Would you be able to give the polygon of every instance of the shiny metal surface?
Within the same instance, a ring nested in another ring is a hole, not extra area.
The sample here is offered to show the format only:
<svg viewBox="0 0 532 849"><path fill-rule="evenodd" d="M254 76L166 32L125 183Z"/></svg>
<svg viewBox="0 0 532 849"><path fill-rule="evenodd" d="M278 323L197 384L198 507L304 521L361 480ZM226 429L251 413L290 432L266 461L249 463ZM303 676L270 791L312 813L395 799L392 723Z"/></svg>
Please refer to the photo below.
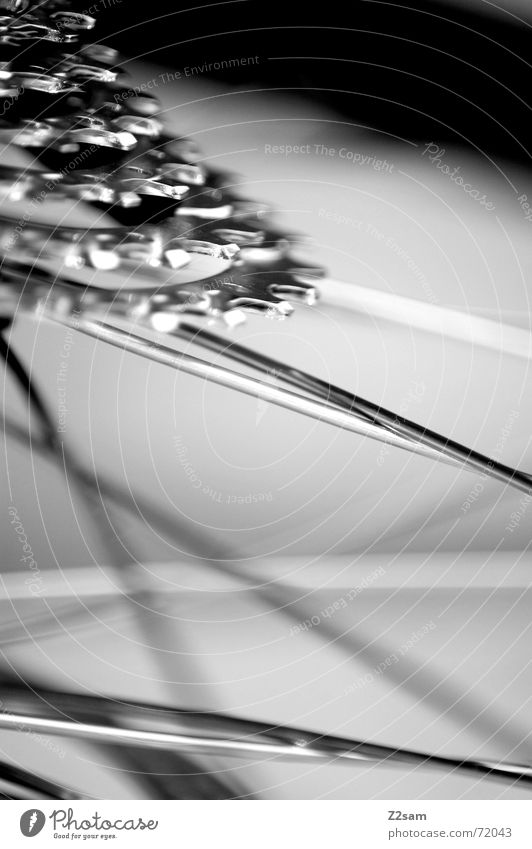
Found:
<svg viewBox="0 0 532 849"><path fill-rule="evenodd" d="M31 697L8 690L4 692L7 711L0 715L0 728L16 730L22 724L34 731L78 738L151 748L157 747L192 754L225 754L238 757L260 756L285 760L314 759L340 763L365 761L384 764L413 764L453 771L459 770L511 782L532 783L532 766L489 762L456 758L445 758L358 741L326 736L286 726L275 727L228 717L218 713L214 716L186 711L172 711L141 704L117 704L102 700L57 694L49 692L37 693ZM111 724L102 724L100 720L102 713L112 720ZM27 703L33 704L28 712Z"/></svg>
<svg viewBox="0 0 532 849"><path fill-rule="evenodd" d="M82 95L79 111L49 118L36 114L0 129L3 142L32 148L45 171L5 165L0 174L4 210L44 192L49 202L71 200L95 205L97 213L116 219L111 226L68 227L23 218L21 212L1 218L0 237L4 255L0 296L3 316L35 320L35 336L67 328L96 342L99 353L104 344L124 356L129 352L197 379L233 390L253 402L264 402L379 443L385 448L397 447L457 471L468 470L531 494L531 476L436 432L340 386L342 381L321 379L272 355L224 338L221 332L239 325L246 313L281 319L293 312L292 299L315 305L320 266L301 262L293 256L293 241L265 219L265 205L238 197L230 175L202 162L187 139L173 139L158 119L155 99L127 97L127 80L110 66L118 60L113 51L93 45L81 48L58 63L28 71L6 64L2 78L5 96L16 97L24 89L44 97L69 94ZM89 699L75 693L18 691L5 683L0 725L10 736L24 728L65 738L180 753L270 761L375 764L384 770L394 763L499 779L510 788L531 783L532 769L527 760L515 764L512 758L454 757L367 742L355 735L333 736L285 725L251 722L216 709L204 713L123 701L115 694ZM163 605L162 596L148 583L138 586L136 570L143 558L129 540L127 551L117 530L124 519L112 512L118 507L136 518L140 500L102 476L70 455L31 436L30 451L52 457L65 478L70 499L79 497L89 512L97 501L100 526L108 519L112 530L102 534L104 549L111 538L112 570L121 570L114 591L99 589L99 599L126 595L133 607ZM93 27L93 19L64 12L50 15L43 6L30 26L3 20L0 39L7 49L38 37L65 46ZM238 592L257 589L252 577L241 575L239 557L201 529L189 539L191 552L212 575L239 579ZM49 610L41 610L6 626L6 649L28 642L53 639L55 630L32 632L55 618ZM148 493L139 513L181 545L188 524L151 506L148 484L141 480ZM269 377L262 381L170 347L177 338ZM173 653L173 635L162 635L143 612L137 625L141 635L151 634L162 655ZM73 793L60 785L31 782L21 772L18 785L32 792ZM286 618L285 597L271 589L259 597L278 607L280 620ZM299 599L287 615L297 629L309 613ZM351 659L357 649L330 630L329 639ZM162 377L157 398L162 409L172 386ZM523 330L515 347L526 361L527 330ZM93 609L96 615L114 622L112 605ZM161 682L173 681L159 657L157 667ZM10 421L4 430L21 444L22 434ZM211 786L204 791L209 799L230 790ZM121 369L121 362L111 355L105 370ZM66 623L76 616L74 602L64 614ZM29 600L14 592L10 597L12 605ZM197 258L219 263L206 271ZM358 650L373 657L361 637ZM349 444L341 442L345 458L351 458ZM95 101L93 84L104 84ZM176 699L171 686L165 705ZM236 406L235 422L245 408ZM428 682L426 700L435 688ZM500 350L487 333L492 350ZM332 320L324 305L324 320ZM327 293L327 279L319 287Z"/></svg>

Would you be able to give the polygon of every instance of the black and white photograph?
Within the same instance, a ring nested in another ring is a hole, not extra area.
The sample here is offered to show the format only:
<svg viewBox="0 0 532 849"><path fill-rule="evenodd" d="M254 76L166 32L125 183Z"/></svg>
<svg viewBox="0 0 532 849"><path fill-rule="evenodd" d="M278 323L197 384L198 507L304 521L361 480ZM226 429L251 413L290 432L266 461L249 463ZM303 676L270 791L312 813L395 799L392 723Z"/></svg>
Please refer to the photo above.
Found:
<svg viewBox="0 0 532 849"><path fill-rule="evenodd" d="M341 816L374 816L374 831L353 831L353 845L476 843L525 847L526 830L509 816L532 799L532 6L528 0L357 0L347 4L242 0L177 5L166 0L0 0L0 340L2 392L0 623L0 824L8 846L86 839L169 845L178 812L193 811L199 828L222 828L221 847L267 846L279 810L316 826L308 848L346 838L323 830L328 806L294 804L334 800ZM242 816L249 824L246 838L225 833ZM270 807L224 807L230 801L266 801Z"/></svg>

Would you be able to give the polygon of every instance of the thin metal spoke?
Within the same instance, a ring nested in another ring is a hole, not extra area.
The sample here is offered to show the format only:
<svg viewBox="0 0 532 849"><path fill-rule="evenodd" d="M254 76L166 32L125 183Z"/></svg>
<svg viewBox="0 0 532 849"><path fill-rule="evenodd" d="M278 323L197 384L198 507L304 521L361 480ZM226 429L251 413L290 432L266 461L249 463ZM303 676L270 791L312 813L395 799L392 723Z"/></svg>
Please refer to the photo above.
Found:
<svg viewBox="0 0 532 849"><path fill-rule="evenodd" d="M31 405L40 419L51 454L61 465L69 489L69 474L87 509L89 515L96 518L96 526L107 547L118 582L134 614L136 623L147 650L167 692L167 699L174 700L174 688L180 688L175 678L175 665L169 651L175 643L172 625L167 617L161 618L153 614L157 607L156 595L150 586L139 587L138 559L127 551L116 531L117 523L114 513L103 502L97 486L87 486L87 471L80 472L77 461L64 443L58 440L45 404L42 400L30 375L4 338L0 335L2 346L0 352L27 394ZM231 791L227 787L227 794L234 796L237 790Z"/></svg>
<svg viewBox="0 0 532 849"><path fill-rule="evenodd" d="M217 384L266 401L317 420L381 442L385 442L417 454L455 466L463 465L455 460L442 455L439 451L413 441L373 423L346 409L320 400L313 400L302 395L285 390L189 355L95 319L72 319L67 316L46 315L45 317L61 324L65 324L89 336L145 358Z"/></svg>
<svg viewBox="0 0 532 849"><path fill-rule="evenodd" d="M376 404L321 380L307 373L235 343L229 342L222 337L183 322L172 334L178 337L187 340L262 373L272 375L280 382L311 392L315 396L358 414L369 422L431 448L456 461L471 471L481 472L528 493L532 492L532 475L516 470L411 421Z"/></svg>
<svg viewBox="0 0 532 849"><path fill-rule="evenodd" d="M226 715L177 710L138 703L113 701L109 699L44 691L32 694L7 687L1 695L10 711L0 714L0 729L17 729L21 724L34 731L103 743L154 748L199 755L224 755L245 758L277 759L290 762L314 760L332 763L359 764L364 762L388 766L396 764L435 768L449 772L459 771L532 786L532 765L453 757L444 757L352 739L318 734L288 726L276 726L243 720ZM110 722L101 721L106 716Z"/></svg>

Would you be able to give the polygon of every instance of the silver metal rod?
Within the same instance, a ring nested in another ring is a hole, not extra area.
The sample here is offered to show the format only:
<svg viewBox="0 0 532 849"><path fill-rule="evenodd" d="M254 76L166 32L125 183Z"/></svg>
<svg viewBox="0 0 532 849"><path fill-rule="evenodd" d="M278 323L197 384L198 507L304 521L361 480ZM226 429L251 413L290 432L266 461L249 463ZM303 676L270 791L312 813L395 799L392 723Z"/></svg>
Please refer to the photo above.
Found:
<svg viewBox="0 0 532 849"><path fill-rule="evenodd" d="M197 734L128 727L113 716L113 723L108 725L97 722L50 718L3 712L0 716L0 729L19 731L21 726L32 731L102 743L163 749L198 755L223 755L249 758L255 756L280 759L284 761L317 760L331 763L364 762L385 765L401 764L418 766L435 767L449 771L459 770L514 782L521 781L532 785L532 766L442 757L353 740L315 735L297 729L246 722L214 714L211 719L223 730L225 724L233 736L219 736L203 729L201 722L197 723ZM180 720L179 711L160 710L166 721L173 716L178 724ZM151 710L147 707L145 720L137 718L136 724L149 723ZM186 723L194 726L194 714L184 714Z"/></svg>
<svg viewBox="0 0 532 849"><path fill-rule="evenodd" d="M368 421L415 442L438 451L440 455L437 459L441 462L444 456L453 459L472 472L479 472L527 493L532 493L532 475L514 469L419 425L376 404L321 380L307 373L235 343L229 342L213 333L183 322L172 334L179 338L185 339L262 373L273 374L281 382L309 392L343 409L347 409Z"/></svg>
<svg viewBox="0 0 532 849"><path fill-rule="evenodd" d="M440 452L416 443L370 422L353 413L322 401L315 401L303 396L277 387L188 355L100 321L44 314L46 318L71 327L85 334L126 351L206 380L261 399L311 418L378 441L387 443L419 455L458 467L462 465L452 459L442 456Z"/></svg>

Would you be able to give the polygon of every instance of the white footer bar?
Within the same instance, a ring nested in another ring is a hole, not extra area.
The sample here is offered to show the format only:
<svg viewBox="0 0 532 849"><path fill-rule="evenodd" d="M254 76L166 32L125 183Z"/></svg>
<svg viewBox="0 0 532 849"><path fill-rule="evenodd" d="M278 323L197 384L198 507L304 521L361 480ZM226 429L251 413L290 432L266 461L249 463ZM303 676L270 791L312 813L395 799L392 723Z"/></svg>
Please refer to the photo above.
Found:
<svg viewBox="0 0 532 849"><path fill-rule="evenodd" d="M399 846L500 846L515 849L530 849L530 801L321 801L273 801L236 803L229 801L126 801L37 802L34 808L28 802L10 801L2 803L0 810L2 845L8 847L28 846L28 837L36 836L35 847L70 845L166 847L192 847L199 849L278 849L291 845L313 849L349 847L365 849Z"/></svg>

